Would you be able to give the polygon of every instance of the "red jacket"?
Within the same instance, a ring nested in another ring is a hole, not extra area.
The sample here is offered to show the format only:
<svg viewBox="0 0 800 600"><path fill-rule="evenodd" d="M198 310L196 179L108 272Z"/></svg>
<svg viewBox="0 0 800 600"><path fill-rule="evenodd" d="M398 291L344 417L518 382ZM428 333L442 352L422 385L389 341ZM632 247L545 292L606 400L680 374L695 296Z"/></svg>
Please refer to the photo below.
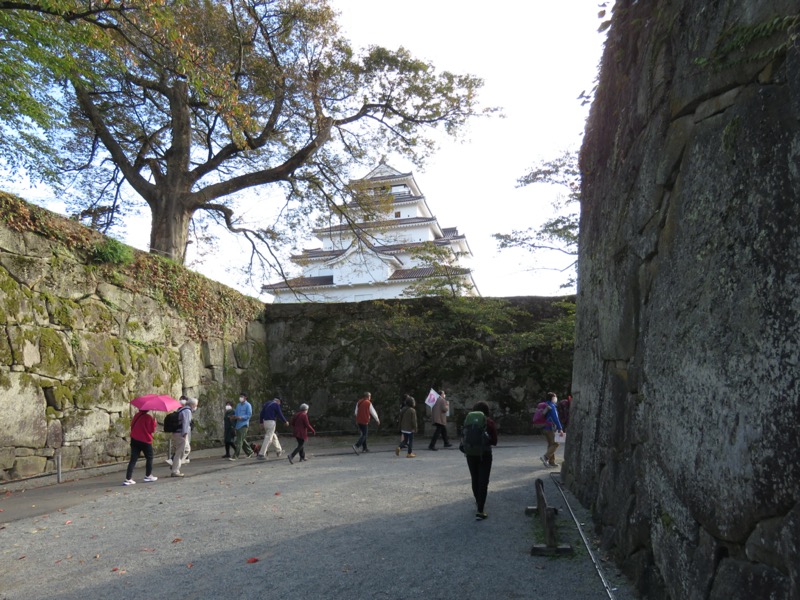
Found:
<svg viewBox="0 0 800 600"><path fill-rule="evenodd" d="M156 431L157 423L156 419L146 411L139 411L133 418L131 424L131 438L145 443L152 444L153 440L153 433Z"/></svg>
<svg viewBox="0 0 800 600"><path fill-rule="evenodd" d="M310 424L306 411L296 413L292 418L291 423L293 429L293 433L295 438L306 440L308 439L308 432L316 433L312 426Z"/></svg>

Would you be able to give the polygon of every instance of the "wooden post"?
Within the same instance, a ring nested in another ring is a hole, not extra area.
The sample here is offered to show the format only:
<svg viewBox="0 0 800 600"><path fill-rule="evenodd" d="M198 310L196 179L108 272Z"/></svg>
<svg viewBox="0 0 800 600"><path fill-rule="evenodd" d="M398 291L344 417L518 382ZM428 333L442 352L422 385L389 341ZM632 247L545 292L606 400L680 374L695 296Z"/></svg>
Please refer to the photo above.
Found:
<svg viewBox="0 0 800 600"><path fill-rule="evenodd" d="M567 544L558 544L557 539L557 528L556 524L557 510L555 507L548 507L544 493L544 484L542 479L537 478L535 482L537 505L533 507L528 507L524 510L526 515L537 514L541 521L544 532L545 540L545 544L534 544L531 549L531 554L539 556L548 556L570 554L574 553L571 545Z"/></svg>

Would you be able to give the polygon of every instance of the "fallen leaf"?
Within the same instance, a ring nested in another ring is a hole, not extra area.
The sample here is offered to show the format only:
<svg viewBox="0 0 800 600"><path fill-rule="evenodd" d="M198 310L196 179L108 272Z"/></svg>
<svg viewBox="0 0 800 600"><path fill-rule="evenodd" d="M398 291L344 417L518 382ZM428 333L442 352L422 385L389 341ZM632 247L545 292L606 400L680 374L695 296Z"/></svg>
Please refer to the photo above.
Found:
<svg viewBox="0 0 800 600"><path fill-rule="evenodd" d="M119 569L115 567L116 568L112 568L111 571L114 572L118 571Z"/></svg>
<svg viewBox="0 0 800 600"><path fill-rule="evenodd" d="M277 493L276 491L274 495L276 496L280 496L281 494L281 493L279 490Z"/></svg>
<svg viewBox="0 0 800 600"><path fill-rule="evenodd" d="M193 563L187 563L187 568L191 568L193 567Z"/></svg>
<svg viewBox="0 0 800 600"><path fill-rule="evenodd" d="M251 564L254 563L259 562L259 559L254 557L247 559L247 561L246 562Z"/></svg>
<svg viewBox="0 0 800 600"><path fill-rule="evenodd" d="M99 559L100 558L100 554L96 554L94 557L95 559Z"/></svg>
<svg viewBox="0 0 800 600"><path fill-rule="evenodd" d="M68 525L72 523L72 520L67 520L65 523L65 525Z"/></svg>
<svg viewBox="0 0 800 600"><path fill-rule="evenodd" d="M26 555L20 555L22 556L18 557L18 560L25 559L26 557Z"/></svg>
<svg viewBox="0 0 800 600"><path fill-rule="evenodd" d="M157 551L153 548L142 548L141 552L154 552Z"/></svg>
<svg viewBox="0 0 800 600"><path fill-rule="evenodd" d="M4 509L0 509L0 512L4 512Z"/></svg>
<svg viewBox="0 0 800 600"><path fill-rule="evenodd" d="M173 544L176 543L182 542L182 538L175 538L172 542Z"/></svg>

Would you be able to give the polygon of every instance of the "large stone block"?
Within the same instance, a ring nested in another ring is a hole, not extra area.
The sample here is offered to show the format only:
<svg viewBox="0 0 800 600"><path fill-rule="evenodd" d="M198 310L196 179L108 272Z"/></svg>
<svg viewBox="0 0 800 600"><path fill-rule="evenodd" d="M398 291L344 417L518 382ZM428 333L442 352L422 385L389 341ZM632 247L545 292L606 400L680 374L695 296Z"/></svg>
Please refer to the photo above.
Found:
<svg viewBox="0 0 800 600"><path fill-rule="evenodd" d="M68 470L80 467L81 466L80 457L80 445L75 445L73 446L63 446L60 450L62 465L62 470Z"/></svg>
<svg viewBox="0 0 800 600"><path fill-rule="evenodd" d="M111 421L108 413L101 410L76 410L64 415L62 420L63 434L63 438L65 445L76 445L84 440L90 440L94 439L99 440L105 439Z"/></svg>
<svg viewBox="0 0 800 600"><path fill-rule="evenodd" d="M18 255L0 254L0 265L5 268L14 280L31 290L44 279L50 270L50 265L44 260Z"/></svg>
<svg viewBox="0 0 800 600"><path fill-rule="evenodd" d="M25 253L27 256L34 257L41 259L49 259L53 257L54 253L54 248L58 248L58 254L68 254L68 251L58 242L46 238L36 233L26 231L21 234L23 238L25 246Z"/></svg>
<svg viewBox="0 0 800 600"><path fill-rule="evenodd" d="M32 287L37 291L46 291L59 297L72 300L77 300L95 293L97 283L93 276L88 270L86 266L58 256L51 259L52 266L47 272L44 278Z"/></svg>
<svg viewBox="0 0 800 600"><path fill-rule="evenodd" d="M736 598L790 599L790 582L788 578L776 570L764 565L736 559L725 559L720 563L708 600L728 600Z"/></svg>
<svg viewBox="0 0 800 600"><path fill-rule="evenodd" d="M182 381L183 388L193 388L199 385L203 366L200 355L200 349L198 344L192 341L188 341L180 347L180 351L181 367L183 382Z"/></svg>
<svg viewBox="0 0 800 600"><path fill-rule="evenodd" d="M14 463L11 475L15 479L38 475L44 472L48 461L47 457L35 456L30 456L26 457L17 457Z"/></svg>
<svg viewBox="0 0 800 600"><path fill-rule="evenodd" d="M4 227L0 227L0 251L7 252L11 254L24 254L25 250L24 239L22 234Z"/></svg>
<svg viewBox="0 0 800 600"><path fill-rule="evenodd" d="M6 375L0 383L0 447L15 447L38 448L44 447L47 437L47 424L45 415L46 403L43 391L28 374L11 372Z"/></svg>
<svg viewBox="0 0 800 600"><path fill-rule="evenodd" d="M15 458L15 447L0 447L0 471L11 469L13 466Z"/></svg>
<svg viewBox="0 0 800 600"><path fill-rule="evenodd" d="M47 437L46 446L50 448L60 448L63 444L63 431L61 421L57 419L51 419L47 425Z"/></svg>
<svg viewBox="0 0 800 600"><path fill-rule="evenodd" d="M127 290L111 284L107 282L102 282L97 285L96 292L105 305L116 312L129 313L133 309L135 294Z"/></svg>
<svg viewBox="0 0 800 600"><path fill-rule="evenodd" d="M251 341L261 344L266 344L267 340L267 331L264 323L257 321L252 321L246 324L246 338Z"/></svg>
<svg viewBox="0 0 800 600"><path fill-rule="evenodd" d="M91 298L82 300L79 304L84 328L90 331L116 335L120 334L119 320L124 322L123 314L113 312L108 306L101 302Z"/></svg>
<svg viewBox="0 0 800 600"><path fill-rule="evenodd" d="M203 363L206 368L215 367L223 367L225 356L225 345L223 341L219 339L211 339L202 342L202 351Z"/></svg>
<svg viewBox="0 0 800 600"><path fill-rule="evenodd" d="M250 367L253 356L253 344L248 342L243 343L233 344L233 352L235 360L235 366L240 369L246 369Z"/></svg>
<svg viewBox="0 0 800 600"><path fill-rule="evenodd" d="M125 324L126 337L138 343L149 345L154 344L167 345L170 341L168 333L169 329L167 325L168 320L164 314L170 312L165 305L147 296L137 295L133 300L131 311Z"/></svg>

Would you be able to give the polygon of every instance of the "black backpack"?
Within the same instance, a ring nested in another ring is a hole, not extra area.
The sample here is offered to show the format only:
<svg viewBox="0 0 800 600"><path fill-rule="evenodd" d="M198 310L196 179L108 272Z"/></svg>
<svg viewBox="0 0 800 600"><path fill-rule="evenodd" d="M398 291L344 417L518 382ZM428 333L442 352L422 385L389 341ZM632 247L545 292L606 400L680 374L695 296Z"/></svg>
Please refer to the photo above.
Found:
<svg viewBox="0 0 800 600"><path fill-rule="evenodd" d="M170 433L178 432L181 427L180 418L179 414L182 408L175 411L171 412L167 414L164 420L163 427L164 431Z"/></svg>
<svg viewBox="0 0 800 600"><path fill-rule="evenodd" d="M487 429L487 423L485 414L480 411L473 411L468 413L465 419L462 430L462 438L460 448L467 456L482 456L489 447L490 443L489 435Z"/></svg>

